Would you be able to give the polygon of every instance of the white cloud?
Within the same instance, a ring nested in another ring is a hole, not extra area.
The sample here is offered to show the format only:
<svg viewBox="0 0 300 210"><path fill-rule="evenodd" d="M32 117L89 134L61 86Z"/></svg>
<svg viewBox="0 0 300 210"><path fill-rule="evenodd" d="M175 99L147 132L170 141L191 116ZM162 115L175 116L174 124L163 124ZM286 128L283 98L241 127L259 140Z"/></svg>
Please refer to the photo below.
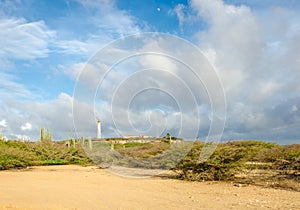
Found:
<svg viewBox="0 0 300 210"><path fill-rule="evenodd" d="M121 34L121 36L129 34L134 34L140 32L139 26L137 25L137 21L134 16L131 16L127 11L118 9L116 6L114 1L104 0L98 0L94 1L90 0L77 0L80 4L86 7L95 9L97 10L96 15L93 20L95 25L102 30L106 31L107 32L112 35L116 33L119 37Z"/></svg>
<svg viewBox="0 0 300 210"><path fill-rule="evenodd" d="M197 78L194 72L187 68L184 64L195 66L202 58L190 56L191 50L192 49L181 43L175 38L161 36L157 40L150 36L139 36L142 40L133 39L129 38L127 41L136 43L135 46L123 44L119 51L110 49L106 49L108 53L104 52L94 58L81 75L76 87L74 97L81 103L85 102L87 111L95 101L97 105L96 109L103 123L105 129L103 133L109 136L118 135L113 129L117 130L123 135L134 132L143 133L154 136L161 135L166 131L169 131L175 135L180 135L181 137L196 138L198 135L197 131L201 128L203 136L207 135L209 128L209 121L210 109L209 100L205 88ZM78 119L91 122L95 116L91 113L82 114L84 106L78 106L81 108L75 110L79 115ZM200 63L195 70L201 69L205 78L212 82L216 82L210 78L210 70L205 71L200 67L204 64ZM113 50L112 56L117 61L124 58L128 58L113 66L103 65L113 61L108 55ZM98 90L97 85L101 81L103 73L111 67L112 67L104 79ZM220 86L215 85L210 90L213 96L217 96L219 90L215 88ZM201 118L201 125L199 126L199 118ZM195 56L200 55L193 51ZM144 54L141 52L149 52L149 54ZM168 53L167 57L162 53ZM202 112L198 114L198 110L202 110ZM176 61L175 57L182 62ZM117 44L112 46L117 48ZM136 55L131 57L128 55Z"/></svg>
<svg viewBox="0 0 300 210"><path fill-rule="evenodd" d="M0 54L5 57L21 59L31 59L47 57L51 53L58 53L70 55L79 55L87 58L103 47L105 45L115 39L130 34L134 34L140 32L142 27L147 27L142 24L138 24L137 20L125 10L121 10L117 8L114 1L100 0L95 1L85 0L76 0L81 6L87 9L79 9L83 16L87 15L87 18L79 18L73 21L78 21L78 24L87 25L91 25L98 30L92 32L88 31L84 34L84 31L80 31L81 38L78 38L78 30L74 32L77 36L65 36L66 31L58 28L57 30L50 29L43 20L31 22L23 18L18 18L8 15L10 11L16 10L14 4L5 3L5 9L0 11L4 13L2 19L0 16L0 46L1 44ZM17 4L19 8L29 6L22 2ZM70 24L69 21L63 24ZM68 29L72 30L75 28L70 28ZM68 16L63 18L69 18Z"/></svg>
<svg viewBox="0 0 300 210"><path fill-rule="evenodd" d="M76 63L70 66L65 66L61 65L61 64L57 66L56 70L60 72L62 72L66 75L72 79L76 81L79 76L84 69L84 68L86 64L87 63Z"/></svg>
<svg viewBox="0 0 300 210"><path fill-rule="evenodd" d="M0 103L2 107L7 107L1 111L2 116L10 120L6 123L6 121L0 121L6 125L6 129L3 131L5 136L11 136L11 134L21 135L26 130L26 135L30 136L31 140L35 140L39 138L39 131L40 127L44 127L49 129L53 134L54 139L65 139L69 134L70 130L73 130L72 107L73 100L72 97L65 93L60 93L55 99L51 100L47 100L40 102L34 101L32 100L20 101L16 98L2 101Z"/></svg>
<svg viewBox="0 0 300 210"><path fill-rule="evenodd" d="M179 22L179 26L182 31L182 27L185 21L185 15L183 11L185 8L186 7L182 4L178 4L174 9L175 12Z"/></svg>
<svg viewBox="0 0 300 210"><path fill-rule="evenodd" d="M94 54L108 43L114 40L114 35L109 32L104 31L106 30L101 30L95 34L90 35L86 37L86 38L82 40L72 39L55 39L52 44L55 48L56 49L52 51L59 53L67 55L74 55L82 57L86 59L87 59Z"/></svg>
<svg viewBox="0 0 300 210"><path fill-rule="evenodd" d="M0 126L5 128L6 126L7 128L7 121L4 119L0 121Z"/></svg>
<svg viewBox="0 0 300 210"><path fill-rule="evenodd" d="M49 30L43 21L29 22L24 19L10 18L2 18L0 21L0 44L1 46L0 51L0 55L4 57L22 59L33 59L42 57L46 57L50 51L48 47L49 40L53 39L55 35L54 31Z"/></svg>
<svg viewBox="0 0 300 210"><path fill-rule="evenodd" d="M0 72L0 88L1 86L0 96L2 99L9 98L13 98L18 97L16 98L22 99L26 98L26 99L35 97L35 94L34 94L30 91L21 83L17 81L17 77L10 74L4 72Z"/></svg>
<svg viewBox="0 0 300 210"><path fill-rule="evenodd" d="M82 41L76 40L57 40L55 43L58 48L58 52L65 54L84 54L91 53L91 50L89 49L90 45L88 45L88 43Z"/></svg>
<svg viewBox="0 0 300 210"><path fill-rule="evenodd" d="M18 18L8 14L15 9L13 4L7 4L5 11L0 9L1 14L0 25L0 50L1 64L5 68L11 68L18 59L27 60L31 60L39 58L43 58L53 55L61 55L65 56L60 64L56 64L57 68L49 67L57 73L59 71L76 80L82 69L86 65L81 61L86 59L106 44L125 35L140 32L140 28L136 19L125 10L119 10L113 1L95 1L83 0L77 2L85 8L78 9L85 14L81 14L79 19L84 26L89 25L95 29L93 32L89 31L80 31L81 35L72 36L73 27L60 29L60 25L52 26L55 30L46 25L47 20L33 21L23 18ZM13 72L8 73L0 72L0 85L1 89L0 94L0 114L9 118L5 132L8 136L12 133L19 134L26 130L26 135L31 135L33 141L39 136L39 126L47 127L54 132L54 139L66 138L70 130L73 129L72 108L73 98L67 94L62 93L54 99L46 99L37 96L24 85L22 79L17 77ZM102 71L99 75L92 70L92 74L87 73L83 75L91 88L97 87ZM58 24L66 24L67 15L60 19L56 19ZM88 105L80 104L85 107L79 110L89 112L92 110ZM88 130L94 130L90 122L85 122L85 128ZM29 6L21 3L17 7L27 6ZM43 61L38 61L38 65L43 65ZM86 67L93 70L93 66ZM24 122L30 122L30 124L24 124ZM74 64L69 64L71 60ZM53 61L50 57L49 62ZM80 18L85 15L86 18ZM59 61L59 58L53 62ZM34 81L32 85L34 88Z"/></svg>
<svg viewBox="0 0 300 210"><path fill-rule="evenodd" d="M208 23L208 29L199 31L197 36L200 48L202 49L216 68L225 88L228 106L228 110L227 114L228 118L227 125L224 136L231 138L273 138L268 133L273 129L282 132L281 136L284 140L288 141L285 137L286 133L281 129L276 129L286 126L300 125L299 114L297 111L291 112L293 105L299 106L299 97L300 83L296 82L300 72L299 65L299 56L300 52L299 47L300 29L299 24L300 16L290 9L275 7L265 8L263 15L260 11L254 11L249 7L243 5L237 6L227 4L220 0L211 1L209 0L191 0L190 7L198 14L198 18ZM300 134L298 130L289 130L290 134L287 136L295 136L299 138ZM255 135L256 131L260 135Z"/></svg>
<svg viewBox="0 0 300 210"><path fill-rule="evenodd" d="M199 33L199 40L201 43L201 49L207 49L211 48L216 51L218 58L216 65L218 66L222 66L223 69L244 71L249 69L251 66L256 64L260 59L259 55L263 52L263 45L258 22L256 17L254 16L249 8L245 6L236 7L231 5L227 5L219 0L211 1L202 0L198 1L192 1L192 7L198 11L199 16L205 19L210 25L209 29Z"/></svg>
<svg viewBox="0 0 300 210"><path fill-rule="evenodd" d="M27 122L25 124L21 126L21 130L24 131L28 130L32 130L32 126L31 123Z"/></svg>

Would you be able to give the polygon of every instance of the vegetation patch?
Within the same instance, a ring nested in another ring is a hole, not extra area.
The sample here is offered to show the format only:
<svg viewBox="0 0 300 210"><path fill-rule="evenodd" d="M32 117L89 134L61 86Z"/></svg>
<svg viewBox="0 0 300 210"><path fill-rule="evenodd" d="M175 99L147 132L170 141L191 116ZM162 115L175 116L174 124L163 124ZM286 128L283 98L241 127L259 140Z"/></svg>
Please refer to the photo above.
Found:
<svg viewBox="0 0 300 210"><path fill-rule="evenodd" d="M167 141L160 141L144 143L134 142L130 142L123 144L111 144L93 143L92 149L95 153L92 161L86 154L82 147L91 141L70 139L66 141L55 142L45 139L37 142L5 141L0 139L0 170L16 168L23 168L28 166L43 165L77 164L86 165L94 163L100 164L104 162L108 163L108 167L113 162L121 166L160 169L171 169L177 174L176 178L185 180L196 181L209 181L214 180L231 181L244 184L253 184L300 191L300 144L286 145L287 146L261 141L234 141L218 144L212 155L204 162L200 161L202 151L205 146L204 142L187 143L183 141L177 144L173 144ZM93 157L93 152L89 154ZM103 156L102 152L106 152Z"/></svg>
<svg viewBox="0 0 300 210"><path fill-rule="evenodd" d="M199 161L201 152L205 144L201 142L195 142L194 146L187 156L177 165L173 169L178 174L177 178L186 180L197 181L214 180L233 181L243 183L265 185L273 187L281 187L300 191L300 144L289 145L285 146L261 141L233 141L230 142L218 144L217 148L207 161L203 162Z"/></svg>
<svg viewBox="0 0 300 210"><path fill-rule="evenodd" d="M60 142L42 141L34 142L8 141L0 140L0 170L6 169L19 168L23 168L28 166L43 165L48 165L71 164L83 164L81 165L91 164L91 160L87 157L84 151L80 145L75 145L71 147L67 147L65 142Z"/></svg>

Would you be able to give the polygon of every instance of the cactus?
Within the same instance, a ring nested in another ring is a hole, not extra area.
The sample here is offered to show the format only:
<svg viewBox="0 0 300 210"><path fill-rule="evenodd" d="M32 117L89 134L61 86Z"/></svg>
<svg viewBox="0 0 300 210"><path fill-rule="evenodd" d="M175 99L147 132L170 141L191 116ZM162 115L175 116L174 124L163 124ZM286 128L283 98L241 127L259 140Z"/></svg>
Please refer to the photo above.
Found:
<svg viewBox="0 0 300 210"><path fill-rule="evenodd" d="M71 144L71 146L72 144L75 149L76 143L76 139L73 139L72 132L72 130L70 130L70 133L69 140Z"/></svg>
<svg viewBox="0 0 300 210"><path fill-rule="evenodd" d="M40 131L40 141L43 141L44 139L44 128L42 127Z"/></svg>
<svg viewBox="0 0 300 210"><path fill-rule="evenodd" d="M41 127L40 134L40 141L47 141L51 142L52 140L52 135L49 129L48 130L47 128L45 133L45 128L43 127Z"/></svg>
<svg viewBox="0 0 300 210"><path fill-rule="evenodd" d="M81 137L81 145L84 146L85 142L85 141L84 137Z"/></svg>
<svg viewBox="0 0 300 210"><path fill-rule="evenodd" d="M71 141L74 148L76 147L76 140L72 138Z"/></svg>
<svg viewBox="0 0 300 210"><path fill-rule="evenodd" d="M93 147L92 140L90 136L88 139L89 150L90 149L94 148Z"/></svg>
<svg viewBox="0 0 300 210"><path fill-rule="evenodd" d="M48 128L46 131L46 134L45 139L48 141L52 141L52 136Z"/></svg>
<svg viewBox="0 0 300 210"><path fill-rule="evenodd" d="M69 148L71 144L70 140L67 140L67 147Z"/></svg>
<svg viewBox="0 0 300 210"><path fill-rule="evenodd" d="M52 141L52 135L50 131L49 130L48 128L46 131L46 140L50 142Z"/></svg>

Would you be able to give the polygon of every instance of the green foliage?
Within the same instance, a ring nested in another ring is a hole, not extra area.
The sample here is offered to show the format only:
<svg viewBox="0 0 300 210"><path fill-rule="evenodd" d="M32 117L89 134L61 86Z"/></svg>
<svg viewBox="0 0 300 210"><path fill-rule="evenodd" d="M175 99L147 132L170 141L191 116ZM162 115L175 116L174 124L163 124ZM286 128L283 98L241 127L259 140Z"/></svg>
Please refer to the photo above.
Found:
<svg viewBox="0 0 300 210"><path fill-rule="evenodd" d="M165 142L167 140L184 140L182 138L178 138L174 136L170 136L172 135L169 133L167 133L165 137L164 135Z"/></svg>
<svg viewBox="0 0 300 210"><path fill-rule="evenodd" d="M67 161L63 159L56 159L54 160L46 160L42 161L42 165L63 165L68 164L68 161Z"/></svg>
<svg viewBox="0 0 300 210"><path fill-rule="evenodd" d="M14 168L20 168L28 166L35 165L39 161L37 157L36 157L34 153L26 151L23 151L17 148L12 148L8 147L6 148L0 148L0 168L1 170L5 169Z"/></svg>
<svg viewBox="0 0 300 210"><path fill-rule="evenodd" d="M267 162L273 162L279 159L284 159L290 161L291 161L300 156L300 144L292 144L294 145L290 145L282 146L278 145L268 150L265 150L261 151L260 156L260 158Z"/></svg>
<svg viewBox="0 0 300 210"><path fill-rule="evenodd" d="M175 169L183 171L180 175L181 179L194 180L229 180L234 174L234 173L239 167L240 162L243 157L243 148L237 147L233 147L229 145L224 145L221 147L217 147L217 148L212 155L208 160L204 162L200 162L200 155L203 148L204 148L205 144L200 142L196 142L194 146L190 152L181 163L179 163Z"/></svg>
<svg viewBox="0 0 300 210"><path fill-rule="evenodd" d="M121 144L114 144L114 148L117 149L125 148L138 147L148 145L150 144L148 143L132 142L127 142L129 143Z"/></svg>
<svg viewBox="0 0 300 210"><path fill-rule="evenodd" d="M80 146L70 148L66 146L65 142L52 142L43 140L44 141L34 142L24 142L26 143L15 141L0 141L0 169L20 168L29 166L38 165L68 164L81 164L85 165L91 163L91 161Z"/></svg>
<svg viewBox="0 0 300 210"><path fill-rule="evenodd" d="M170 144L165 142L157 141L152 142L144 143L133 142L127 143L123 145L121 144L115 144L115 150L110 150L110 152L106 152L106 157L103 157L103 155L108 148L109 144L104 142L102 143L102 147L105 148L103 152L98 152L101 150L95 146L96 150L93 156L93 160L98 163L102 163L108 160L107 156L111 157L116 165L127 167L154 169L169 169L174 167L188 152L192 146L192 142L183 142L179 144Z"/></svg>
<svg viewBox="0 0 300 210"><path fill-rule="evenodd" d="M206 143L200 142L195 142L189 151L191 144L186 145L186 153L182 152L185 150L185 143L175 144L170 144L168 142L158 141L149 143L129 142L125 144L114 144L114 151L109 151L113 154L119 157L109 156L104 158L110 158L114 157L113 161L119 161L128 167L157 168L171 168L178 173L178 178L188 180L237 180L239 174L244 173L248 175L261 169L265 175L254 175L262 180L295 180L299 183L300 159L300 144L296 144L283 146L278 144L259 141L235 141L218 144L212 155L205 162L201 162L200 158ZM48 141L46 137L50 137L49 130L44 133L41 128L41 137L42 141L35 142L5 141L0 139L0 169L21 168L29 166L40 165L75 164L90 164L91 160L86 155L81 145L86 144L90 150L94 150L98 152L97 142L93 142L90 137L87 142L73 139L65 141L57 142ZM103 146L110 146L107 140ZM177 159L183 159L177 164ZM181 155L188 153L185 157Z"/></svg>
<svg viewBox="0 0 300 210"><path fill-rule="evenodd" d="M300 170L300 145L298 144L285 146L281 146L275 143L271 143L259 141L234 141L230 142L219 144L214 152L206 162L199 162L200 155L205 143L197 142L196 141L190 153L173 169L179 171L179 178L189 180L232 180L236 179L236 175L245 170L261 169L268 170Z"/></svg>
<svg viewBox="0 0 300 210"><path fill-rule="evenodd" d="M157 143L128 143L124 144L126 148L120 149L117 151L122 155L126 157L141 158L147 158L160 154L169 148L170 146L169 144L161 142Z"/></svg>

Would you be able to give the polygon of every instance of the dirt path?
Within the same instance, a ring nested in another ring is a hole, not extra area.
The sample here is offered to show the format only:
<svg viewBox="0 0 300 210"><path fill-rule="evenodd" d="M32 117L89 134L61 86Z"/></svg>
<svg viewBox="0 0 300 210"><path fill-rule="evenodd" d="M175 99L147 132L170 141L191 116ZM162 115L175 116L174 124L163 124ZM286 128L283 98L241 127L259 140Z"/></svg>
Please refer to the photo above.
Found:
<svg viewBox="0 0 300 210"><path fill-rule="evenodd" d="M300 193L283 190L262 188L254 186L236 187L229 183L204 183L188 182L177 180L157 178L137 179L124 178L116 176L95 167L65 166L50 166L46 167L35 167L30 170L18 171L0 171L0 209L140 209L178 209L182 210L189 209L300 209Z"/></svg>

